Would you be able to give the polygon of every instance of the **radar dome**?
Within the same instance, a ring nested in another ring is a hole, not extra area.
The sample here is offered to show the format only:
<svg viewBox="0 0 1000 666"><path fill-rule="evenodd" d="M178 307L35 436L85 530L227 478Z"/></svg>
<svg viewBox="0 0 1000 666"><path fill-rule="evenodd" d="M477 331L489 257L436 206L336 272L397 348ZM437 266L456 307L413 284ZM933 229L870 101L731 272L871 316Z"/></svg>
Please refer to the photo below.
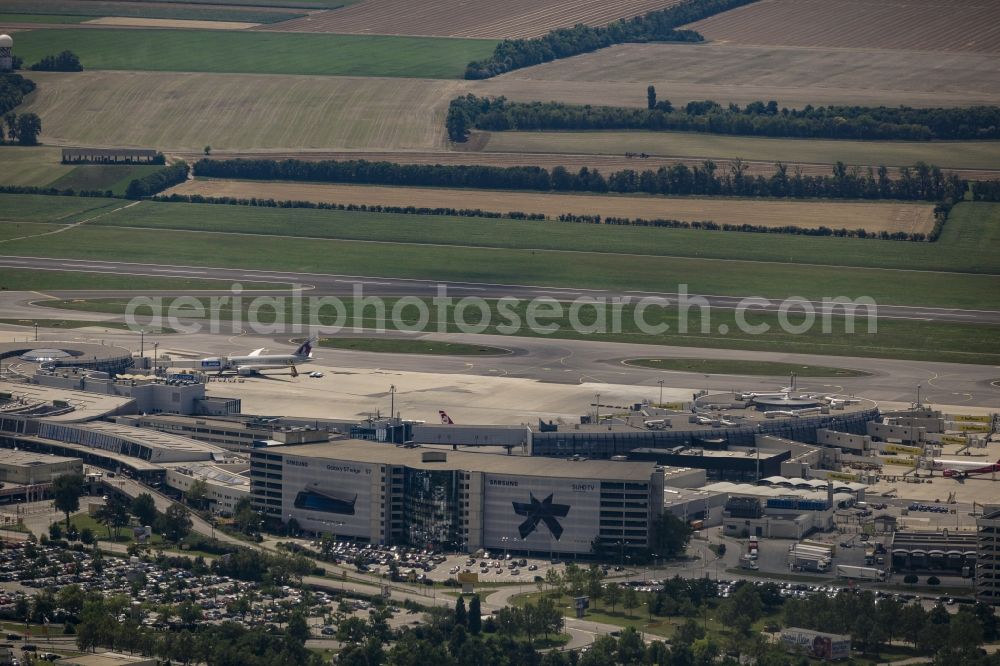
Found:
<svg viewBox="0 0 1000 666"><path fill-rule="evenodd" d="M0 34L0 48L5 47L13 47L13 39L9 35L5 34Z"/></svg>

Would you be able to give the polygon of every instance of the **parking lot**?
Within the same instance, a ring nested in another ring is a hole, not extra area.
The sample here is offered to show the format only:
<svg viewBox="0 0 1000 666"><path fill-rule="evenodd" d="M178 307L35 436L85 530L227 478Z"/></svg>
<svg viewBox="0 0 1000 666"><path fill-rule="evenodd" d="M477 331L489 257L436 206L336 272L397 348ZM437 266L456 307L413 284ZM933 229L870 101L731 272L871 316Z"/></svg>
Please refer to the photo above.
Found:
<svg viewBox="0 0 1000 666"><path fill-rule="evenodd" d="M440 551L408 548L399 546L382 546L367 544L357 544L346 541L313 541L297 542L325 561L343 565L360 566L359 570L378 575L388 575L394 568L401 579L413 582L441 582L455 578L461 573L473 573L479 575L479 582L522 584L534 582L536 576L545 576L548 570L554 568L560 572L566 567L562 560L554 562L547 559L527 558L500 551L483 553L477 557L459 554L446 554Z"/></svg>
<svg viewBox="0 0 1000 666"><path fill-rule="evenodd" d="M201 622L218 623L226 621L249 627L287 623L293 608L305 608L315 636L323 636L322 629L332 618L358 615L366 618L373 607L370 602L351 599L341 599L322 591L305 591L287 585L265 588L258 582L243 581L213 573L207 566L175 567L133 557L95 556L92 550L48 546L19 542L6 542L0 554L0 609L13 613L18 601L47 589L56 591L69 585L77 585L85 591L99 592L106 596L123 595L133 602L117 620L124 621L127 615L145 626L161 629L179 628L191 619L161 612L168 606L190 602L201 611ZM419 615L390 607L388 615L390 626L419 622ZM69 618L65 609L55 608L49 620L59 623Z"/></svg>

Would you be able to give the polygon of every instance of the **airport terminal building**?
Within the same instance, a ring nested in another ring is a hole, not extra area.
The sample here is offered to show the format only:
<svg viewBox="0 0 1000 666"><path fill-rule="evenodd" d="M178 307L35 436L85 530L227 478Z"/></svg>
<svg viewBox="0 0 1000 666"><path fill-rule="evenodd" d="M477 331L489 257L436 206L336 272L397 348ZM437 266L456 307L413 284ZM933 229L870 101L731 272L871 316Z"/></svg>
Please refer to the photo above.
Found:
<svg viewBox="0 0 1000 666"><path fill-rule="evenodd" d="M294 518L303 529L349 537L363 542L408 545L424 548L474 551L482 549L541 554L582 555L592 553L595 543L628 551L647 548L651 523L662 512L665 477L674 485L696 486L704 482L704 470L664 469L651 462L593 461L570 461L414 446L399 446L347 439L323 443L255 449L251 454L251 493L254 506L271 518L285 522Z"/></svg>

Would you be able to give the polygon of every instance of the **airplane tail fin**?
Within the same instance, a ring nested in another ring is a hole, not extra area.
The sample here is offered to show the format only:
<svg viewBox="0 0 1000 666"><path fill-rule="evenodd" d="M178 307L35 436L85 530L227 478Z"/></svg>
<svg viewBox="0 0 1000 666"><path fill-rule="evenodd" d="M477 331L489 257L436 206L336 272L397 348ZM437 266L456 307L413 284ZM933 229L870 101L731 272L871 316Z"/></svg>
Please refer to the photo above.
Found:
<svg viewBox="0 0 1000 666"><path fill-rule="evenodd" d="M445 411L439 409L439 414L442 424L453 425L454 421L449 417Z"/></svg>
<svg viewBox="0 0 1000 666"><path fill-rule="evenodd" d="M316 337L311 337L298 347L294 353L297 356L308 357L312 357L312 350L313 344L316 340Z"/></svg>

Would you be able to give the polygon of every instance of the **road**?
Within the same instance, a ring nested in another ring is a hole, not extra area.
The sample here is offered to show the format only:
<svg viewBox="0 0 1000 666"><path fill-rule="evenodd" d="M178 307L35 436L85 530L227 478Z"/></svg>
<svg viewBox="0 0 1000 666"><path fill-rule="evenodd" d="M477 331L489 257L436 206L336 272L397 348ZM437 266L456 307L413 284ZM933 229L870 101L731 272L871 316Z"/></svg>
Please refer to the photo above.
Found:
<svg viewBox="0 0 1000 666"><path fill-rule="evenodd" d="M476 296L487 299L507 297L524 300L545 297L568 301L583 297L612 299L629 298L633 302L643 298L669 299L674 304L680 295L675 292L637 291L618 292L613 290L568 288L551 286L466 282L443 282L428 280L389 278L384 277L274 271L196 266L146 264L116 261L78 260L59 258L0 256L0 268L20 268L24 269L207 280L217 280L223 283L279 282L300 285L320 294L350 296L359 284L366 295L435 297L443 285L451 296ZM878 304L878 318L961 323L1000 324L1000 311L906 306L887 304ZM687 299L699 299L695 305L703 302L714 308L733 309L739 307L745 296L687 294ZM839 316L841 309L816 301L795 301L798 305L811 304L818 316L828 311L834 316ZM777 312L783 302L775 300L754 307L754 312ZM97 292L105 297L114 296L116 292Z"/></svg>

